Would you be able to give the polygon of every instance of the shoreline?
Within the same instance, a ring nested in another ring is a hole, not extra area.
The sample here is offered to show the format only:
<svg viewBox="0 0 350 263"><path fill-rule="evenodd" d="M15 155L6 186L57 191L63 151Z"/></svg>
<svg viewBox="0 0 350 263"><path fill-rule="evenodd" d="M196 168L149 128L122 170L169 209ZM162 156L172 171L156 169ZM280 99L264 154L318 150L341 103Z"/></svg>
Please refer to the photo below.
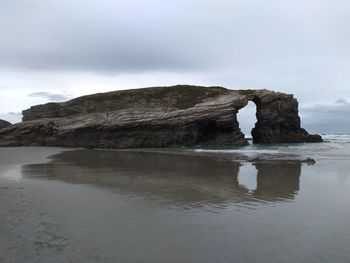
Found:
<svg viewBox="0 0 350 263"><path fill-rule="evenodd" d="M154 262L163 261L178 262L185 258L189 262L204 262L193 256L192 250L204 256L208 262L213 262L217 254L202 252L214 250L231 261L238 258L249 261L244 251L245 244L252 244L255 249L256 262L271 262L271 253L265 253L267 248L283 243L289 255L312 262L313 257L308 254L310 250L304 247L305 242L312 244L326 255L328 250L338 252L338 258L347 258L340 253L347 251L346 242L327 243L327 247L317 243L318 237L313 234L334 228L333 218L328 216L334 214L333 199L345 200L349 193L344 185L346 181L347 162L320 162L313 166L303 165L299 161L275 160L250 162L234 160L233 154L228 155L169 150L137 149L128 150L39 147L20 147L16 148L0 148L0 262L8 263L19 262L127 262L131 261ZM346 217L336 223L342 225L342 237L345 238L348 221ZM257 233L266 233L270 233L268 240L256 240ZM336 240L340 233L330 234L329 240ZM342 179L339 187L334 180L338 177ZM307 222L320 222L311 227ZM304 221L304 214L311 218ZM314 208L314 213L306 213ZM297 223L297 228L289 229Z"/></svg>
<svg viewBox="0 0 350 263"><path fill-rule="evenodd" d="M98 151L124 152L169 154L199 156L207 156L215 158L225 158L235 162L246 163L246 162L251 163L262 162L266 163L271 162L281 162L304 163L312 165L316 163L315 159L305 156L280 153L264 153L268 150L256 150L256 153L250 154L244 154L244 146L240 147L236 147L233 149L228 147L219 149L217 148L95 148L91 149L82 147L59 147L37 146L20 146L18 147L0 147L0 149L14 149L14 151L21 149L28 152L29 155L32 150L40 149L41 152L40 161L36 155L31 162L27 155L25 160L29 164L43 161L44 162L50 161L50 156L66 151L83 151L81 150ZM4 157L0 154L0 159ZM239 152L243 150L243 154Z"/></svg>

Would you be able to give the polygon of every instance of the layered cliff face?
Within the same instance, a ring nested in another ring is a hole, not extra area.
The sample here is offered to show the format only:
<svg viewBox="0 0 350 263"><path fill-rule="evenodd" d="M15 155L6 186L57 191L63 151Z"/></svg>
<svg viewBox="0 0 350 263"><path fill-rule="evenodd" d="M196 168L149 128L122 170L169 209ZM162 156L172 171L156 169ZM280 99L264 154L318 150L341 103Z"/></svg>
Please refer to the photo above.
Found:
<svg viewBox="0 0 350 263"><path fill-rule="evenodd" d="M247 97L256 104L257 110L256 116L257 120L255 127L252 131L253 143L281 143L314 142L322 141L321 136L308 134L307 131L300 127L300 118L298 114L298 101L291 95L287 95L282 93L278 93L265 90L258 91L255 91Z"/></svg>
<svg viewBox="0 0 350 263"><path fill-rule="evenodd" d="M11 125L11 123L0 119L0 129Z"/></svg>
<svg viewBox="0 0 350 263"><path fill-rule="evenodd" d="M257 117L258 121L252 133L255 143L304 142L312 142L323 141L319 135L310 135L300 127L297 101L290 95L263 90L259 91L245 90L238 91L230 90L219 87L206 87L179 85L180 86L150 88L102 93L78 98L62 103L50 103L31 107L23 112L23 122L0 129L0 146L29 145L102 147L108 148L133 147L173 147L214 146L245 145L247 142L239 127L236 116L239 110L245 106L251 100L257 104Z"/></svg>

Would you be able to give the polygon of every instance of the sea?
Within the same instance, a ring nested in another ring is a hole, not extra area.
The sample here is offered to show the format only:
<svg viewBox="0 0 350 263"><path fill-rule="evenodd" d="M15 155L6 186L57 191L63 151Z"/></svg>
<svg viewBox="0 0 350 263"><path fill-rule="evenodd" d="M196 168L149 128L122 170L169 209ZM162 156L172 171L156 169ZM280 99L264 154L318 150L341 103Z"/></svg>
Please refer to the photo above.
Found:
<svg viewBox="0 0 350 263"><path fill-rule="evenodd" d="M0 148L0 262L175 262L209 262L242 262L315 263L326 262L349 263L350 257L350 134L323 134L324 143L260 145L250 145L242 147L219 148L126 150L31 147ZM301 162L309 157L315 162Z"/></svg>
<svg viewBox="0 0 350 263"><path fill-rule="evenodd" d="M267 156L284 159L288 156L298 158L314 158L318 160L327 160L331 159L338 160L349 160L350 156L350 134L321 134L321 135L325 143L307 143L285 144L251 144L252 138L248 137L250 144L249 146L245 146L224 148L210 149L206 148L200 149L190 149L196 152L204 153L225 154L239 154L252 157L263 156L267 157Z"/></svg>

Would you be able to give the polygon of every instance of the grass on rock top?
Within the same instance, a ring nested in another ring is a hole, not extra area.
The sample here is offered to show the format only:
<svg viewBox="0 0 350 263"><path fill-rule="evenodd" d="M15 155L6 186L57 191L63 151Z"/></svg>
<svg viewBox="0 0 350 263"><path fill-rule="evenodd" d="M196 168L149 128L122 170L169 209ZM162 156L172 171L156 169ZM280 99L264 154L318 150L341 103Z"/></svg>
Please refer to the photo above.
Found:
<svg viewBox="0 0 350 263"><path fill-rule="evenodd" d="M179 109L184 109L192 107L197 104L201 102L206 98L212 98L224 93L226 89L219 87L204 87L200 86L180 85L168 87L159 88L153 93L146 94L145 98L147 102L148 101L160 100L167 99L176 98L175 107Z"/></svg>
<svg viewBox="0 0 350 263"><path fill-rule="evenodd" d="M126 104L126 107L129 103L143 101L147 103L152 102L176 102L172 105L179 109L184 109L192 107L207 98L212 98L218 96L227 92L227 89L220 87L209 87L186 85L176 85L176 86L148 88L128 90L123 90L97 94L85 96L72 100L70 104L89 102L105 105L103 104Z"/></svg>
<svg viewBox="0 0 350 263"><path fill-rule="evenodd" d="M246 89L244 90L239 90L239 93L243 95L251 95L257 91L253 89Z"/></svg>

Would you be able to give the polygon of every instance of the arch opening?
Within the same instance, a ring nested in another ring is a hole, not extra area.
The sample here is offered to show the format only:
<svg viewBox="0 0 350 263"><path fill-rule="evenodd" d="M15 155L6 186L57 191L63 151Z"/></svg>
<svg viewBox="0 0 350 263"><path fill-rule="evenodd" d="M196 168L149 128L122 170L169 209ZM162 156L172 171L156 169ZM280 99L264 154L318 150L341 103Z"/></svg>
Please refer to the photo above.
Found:
<svg viewBox="0 0 350 263"><path fill-rule="evenodd" d="M256 115L257 109L256 105L253 101L249 101L247 105L238 111L237 116L237 120L239 124L239 126L246 139L251 140L252 140L252 129L254 128L257 121Z"/></svg>

